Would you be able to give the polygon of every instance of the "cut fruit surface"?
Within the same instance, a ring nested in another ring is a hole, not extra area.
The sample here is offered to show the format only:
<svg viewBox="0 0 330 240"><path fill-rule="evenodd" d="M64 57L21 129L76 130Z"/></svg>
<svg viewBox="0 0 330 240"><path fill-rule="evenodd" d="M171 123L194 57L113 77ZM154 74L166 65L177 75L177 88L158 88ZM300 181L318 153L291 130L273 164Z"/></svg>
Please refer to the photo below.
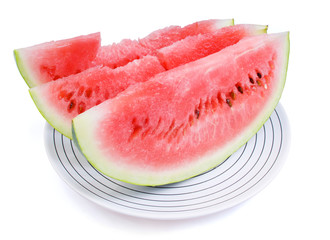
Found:
<svg viewBox="0 0 330 240"><path fill-rule="evenodd" d="M223 27L234 25L233 19L226 19L222 20L216 19L211 20L206 20L193 23L184 27L176 26L171 26L154 31L147 36L138 40L125 39L118 43L114 43L100 48L94 61L94 65L100 65L107 66L111 68L122 66L136 59L142 58L143 56L150 55L157 55L157 50L170 45L189 36L194 36L200 34L205 34L214 32Z"/></svg>
<svg viewBox="0 0 330 240"><path fill-rule="evenodd" d="M51 82L30 89L30 94L38 109L48 122L56 129L66 136L72 138L71 122L74 117L92 107L97 105L106 100L114 97L119 93L127 88L131 85L141 82L146 81L153 76L165 70L161 65L156 57L152 56L148 56L134 61L125 66L112 69L107 67L97 66L86 70L78 74L73 75Z"/></svg>
<svg viewBox="0 0 330 240"><path fill-rule="evenodd" d="M110 45L102 46L99 50L96 57L93 62L94 65L106 66L113 69L118 67L123 66L132 61L143 57L149 54L150 50L140 45L137 40L125 39L118 43L114 43Z"/></svg>
<svg viewBox="0 0 330 240"><path fill-rule="evenodd" d="M146 81L153 76L166 70L155 56L148 55L118 68L111 69L111 64L102 68L103 64L97 67L88 69L76 75L74 75L36 87L30 90L31 95L35 103L39 110L49 123L61 133L71 138L71 123L73 118L84 111L106 100L115 96L126 88L139 82ZM196 38L202 41L203 45L207 44L210 47L206 50L198 49L194 52L189 49L179 45L169 51L161 58L163 62L170 62L171 68L175 68L175 64L180 65L183 61L173 61L173 59L178 60L177 55L180 55L185 61L198 59L236 43L244 37L264 33L267 27L255 25L248 25L244 26L228 26L225 31L209 33L207 38ZM119 54L119 59L110 58L118 63L121 55ZM113 49L123 49L123 45L117 48L111 47ZM194 45L200 43L194 39ZM125 54L129 52L133 49L129 48ZM139 55L139 49L135 54ZM126 42L130 45L132 41ZM192 42L187 38L188 43ZM187 41L182 40L182 44ZM121 43L125 44L126 40ZM200 34L201 37L205 35Z"/></svg>
<svg viewBox="0 0 330 240"><path fill-rule="evenodd" d="M147 36L141 39L139 39L139 43L146 48L150 49L150 53L153 54L157 50L170 45L189 36L194 36L196 35L210 33L222 28L223 27L230 26L234 24L234 19L217 20L219 19L212 19L210 20L206 20L193 23L188 25L184 27L176 26L170 26L153 32Z"/></svg>
<svg viewBox="0 0 330 240"><path fill-rule="evenodd" d="M90 163L101 172L111 177L127 182L140 185L158 185L176 182L192 177L217 166L253 136L268 118L276 106L283 90L287 71L289 51L289 33L263 35L244 38L236 44L228 47L219 52L170 70L158 74L148 81L129 88L112 99L108 100L97 106L92 108L73 119L74 140Z"/></svg>
<svg viewBox="0 0 330 240"><path fill-rule="evenodd" d="M157 30L142 39L136 40L125 39L118 43L114 43L106 46L101 46L101 42L100 33L91 34L68 39L49 42L29 47L14 50L15 59L19 70L29 87L33 87L52 81L75 74L92 67L99 66L106 66L112 68L123 66L132 61L147 55L155 55L157 50L163 47L168 46L177 41L193 35L209 33L217 30L223 27L233 25L233 19L213 20L206 20L193 23L184 27L176 26L172 26Z"/></svg>
<svg viewBox="0 0 330 240"><path fill-rule="evenodd" d="M186 63L188 63L209 55L215 53L228 46L232 45L236 43L244 37L262 34L267 32L267 26L257 25L236 25L232 26L224 27L212 32L191 36L188 37L182 40L178 41L171 45L158 50L157 55L159 59L163 66L167 69L171 69Z"/></svg>
<svg viewBox="0 0 330 240"><path fill-rule="evenodd" d="M100 33L96 33L69 39L49 42L30 47L13 50L19 71L29 87L32 87L67 76L78 73L90 67L98 51L101 42Z"/></svg>

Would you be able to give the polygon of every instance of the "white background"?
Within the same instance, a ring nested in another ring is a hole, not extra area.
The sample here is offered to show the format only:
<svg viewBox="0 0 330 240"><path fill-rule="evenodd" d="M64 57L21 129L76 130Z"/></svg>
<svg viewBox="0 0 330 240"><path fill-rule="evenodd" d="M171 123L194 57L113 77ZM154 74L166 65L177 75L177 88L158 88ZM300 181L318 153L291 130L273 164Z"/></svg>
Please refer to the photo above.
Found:
<svg viewBox="0 0 330 240"><path fill-rule="evenodd" d="M261 1L170 1L126 1L122 0L112 1L61 1L17 1L13 0L0 2L0 43L1 105L0 124L1 128L0 203L0 239L183 239L215 238L221 239L329 239L330 194L329 111L330 81L329 77L330 61L329 8L324 1L291 1L287 0ZM182 25L209 18L234 18L236 23L269 24L269 33L284 31L290 31L291 49L287 82L281 101L290 121L292 138L289 155L281 172L270 185L256 196L234 208L205 217L187 220L173 221L155 221L125 216L100 207L80 196L64 183L62 179L56 174L46 156L43 133L45 121L35 107L28 93L28 88L17 70L13 56L14 49L48 41L72 37L79 35L100 31L105 45L125 38L143 37L153 30L173 24Z"/></svg>

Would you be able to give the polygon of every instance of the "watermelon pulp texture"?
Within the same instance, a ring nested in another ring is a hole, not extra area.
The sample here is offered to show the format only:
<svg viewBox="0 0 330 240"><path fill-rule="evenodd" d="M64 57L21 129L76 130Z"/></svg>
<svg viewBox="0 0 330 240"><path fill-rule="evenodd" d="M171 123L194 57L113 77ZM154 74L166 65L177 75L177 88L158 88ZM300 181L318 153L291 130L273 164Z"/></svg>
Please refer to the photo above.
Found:
<svg viewBox="0 0 330 240"><path fill-rule="evenodd" d="M196 60L209 55L215 53L228 46L232 45L236 43L240 40L245 37L259 34L266 33L267 29L267 26L259 25L236 25L228 27L224 27L217 30L213 32L191 36L188 37L171 45L158 50L157 55L159 59L163 66L167 69L171 69L176 67Z"/></svg>
<svg viewBox="0 0 330 240"><path fill-rule="evenodd" d="M99 104L107 99L115 97L118 93L124 90L129 86L136 83L146 81L151 77L165 70L161 65L156 57L152 56L147 56L129 63L125 66L114 69L104 66L98 66L88 69L83 72L63 78L57 81L50 82L30 89L30 94L38 109L45 118L54 128L59 130L65 136L72 138L71 122L74 117L88 109Z"/></svg>
<svg viewBox="0 0 330 240"><path fill-rule="evenodd" d="M146 81L153 76L165 70L161 64L167 62L174 68L189 61L192 61L209 55L237 42L244 37L265 33L267 27L256 25L238 25L221 28L211 33L199 34L198 38L188 37L167 47L157 50L160 52L164 49L166 53L160 58L155 57L160 55L153 56L149 55L133 61L124 66L113 69L106 66L102 68L96 67L88 69L83 72L41 85L30 89L30 93L36 105L41 113L52 126L67 137L72 138L71 122L74 117L88 109L110 98L114 97L119 93L135 83ZM207 45L207 48L200 47ZM177 55L181 56L178 60ZM162 60L159 63L158 59ZM170 65L166 64L167 68Z"/></svg>
<svg viewBox="0 0 330 240"><path fill-rule="evenodd" d="M170 45L189 36L193 36L201 34L211 33L223 27L233 25L233 19L217 20L219 19L213 19L211 20L199 21L184 27L176 26L171 26L154 31L145 37L137 40L125 39L118 43L114 43L100 48L94 61L94 65L103 65L112 68L123 66L132 61L147 55L157 55L157 50Z"/></svg>
<svg viewBox="0 0 330 240"><path fill-rule="evenodd" d="M25 80L28 86L32 87L51 81L80 72L88 68L92 65L92 62L95 58L101 43L100 33L95 33L84 36L81 36L69 39L49 42L29 47L14 50L16 62L22 76Z"/></svg>
<svg viewBox="0 0 330 240"><path fill-rule="evenodd" d="M207 20L193 23L184 27L173 26L158 30L139 40L133 40L125 39L119 43L115 43L107 46L100 46L101 40L99 33L62 40L45 43L29 47L14 50L14 54L19 71L30 88L41 84L59 79L77 73L94 66L99 65L107 66L113 68L123 66L132 61L147 55L154 54L157 49L171 44L186 37L203 33L211 32L225 26L233 25L233 19L227 19L223 20Z"/></svg>
<svg viewBox="0 0 330 240"><path fill-rule="evenodd" d="M112 99L105 102L79 115L73 119L74 138L83 153L93 166L105 174L123 181L141 185L160 185L179 181L192 177L218 165L254 135L268 118L278 103L285 83L288 62L289 48L289 33L280 33L246 38L234 45L228 47L221 51L198 60L159 74L143 84L133 86Z"/></svg>

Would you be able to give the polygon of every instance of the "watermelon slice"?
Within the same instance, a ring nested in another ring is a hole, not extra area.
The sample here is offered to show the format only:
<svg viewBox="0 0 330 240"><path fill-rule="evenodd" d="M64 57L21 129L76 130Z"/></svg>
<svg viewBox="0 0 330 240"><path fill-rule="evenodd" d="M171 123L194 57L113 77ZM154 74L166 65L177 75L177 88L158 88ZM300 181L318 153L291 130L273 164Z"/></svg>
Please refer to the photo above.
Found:
<svg viewBox="0 0 330 240"><path fill-rule="evenodd" d="M285 84L289 52L289 34L286 32L245 38L237 43L218 52L198 60L159 74L148 81L131 87L114 98L92 108L73 119L73 131L75 142L92 165L101 172L111 177L127 182L139 185L158 185L176 182L193 177L218 165L253 136L269 117L278 103Z"/></svg>
<svg viewBox="0 0 330 240"><path fill-rule="evenodd" d="M153 76L165 70L159 62L157 58L153 56L147 56L129 63L125 66L114 69L104 66L97 66L86 70L78 74L73 75L35 87L30 89L30 94L38 109L45 118L54 128L59 130L65 136L72 138L71 122L74 117L88 109L99 104L107 99L115 97L118 93L124 90L129 86L147 80Z"/></svg>
<svg viewBox="0 0 330 240"><path fill-rule="evenodd" d="M69 39L49 42L30 47L13 50L19 71L29 87L32 87L80 72L90 67L97 54L101 42L100 33L96 33L83 36L81 36Z"/></svg>
<svg viewBox="0 0 330 240"><path fill-rule="evenodd" d="M61 133L70 138L72 138L71 122L74 117L86 110L108 99L114 97L119 93L135 83L146 81L153 76L165 70L155 56L148 55L138 60L133 61L122 67L115 68L113 73L109 67L103 68L97 67L89 69L76 75L74 75L35 87L30 89L30 93L37 107L41 113L50 124ZM266 32L267 26L251 25L238 25L236 26L225 27L225 31L216 31L207 34L207 37L203 38L204 34L200 34L198 38L193 38L193 41L188 37L180 41L180 44L167 50L161 59L163 63L170 62L172 68L184 63L175 56L180 55L185 61L198 59L220 50L228 46L236 43L246 36L250 36L260 34ZM195 52L191 52L192 44L197 45L208 45L208 49L200 48L195 48ZM201 42L195 40L201 40Z"/></svg>

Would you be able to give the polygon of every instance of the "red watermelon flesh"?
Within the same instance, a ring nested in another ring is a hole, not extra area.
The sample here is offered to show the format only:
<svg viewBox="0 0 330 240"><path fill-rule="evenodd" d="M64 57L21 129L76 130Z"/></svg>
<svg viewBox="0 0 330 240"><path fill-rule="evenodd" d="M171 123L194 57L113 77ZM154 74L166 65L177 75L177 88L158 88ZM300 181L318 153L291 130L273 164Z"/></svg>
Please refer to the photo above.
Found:
<svg viewBox="0 0 330 240"><path fill-rule="evenodd" d="M233 25L234 22L233 19L223 20L214 19L210 19L208 20L204 20L196 22L193 23L185 26L184 28L185 36L190 36L199 34L203 34L215 31L227 25ZM190 33L195 33L193 34Z"/></svg>
<svg viewBox="0 0 330 240"><path fill-rule="evenodd" d="M114 69L115 68L126 65L128 63L136 59L142 58L150 53L150 50L140 45L138 41L136 40L125 39L120 42L105 46L102 46L99 50L96 57L93 62L94 65L100 65L109 67Z"/></svg>
<svg viewBox="0 0 330 240"><path fill-rule="evenodd" d="M193 23L184 27L176 26L171 26L154 31L142 39L136 40L125 39L118 43L114 43L100 48L94 61L94 65L100 65L107 66L111 68L122 66L136 59L138 59L146 55L156 55L156 50L170 45L189 36L201 34L211 33L223 27L234 24L232 19L224 20L206 20Z"/></svg>
<svg viewBox="0 0 330 240"><path fill-rule="evenodd" d="M211 33L200 34L194 36L190 36L182 40L178 41L171 45L158 50L157 55L159 59L163 66L167 69L171 69L186 63L188 63L217 52L226 47L232 45L236 43L244 37L249 36L257 35L262 33L266 33L268 27L260 25L233 25L235 26L225 27L217 30Z"/></svg>
<svg viewBox="0 0 330 240"><path fill-rule="evenodd" d="M112 69L108 67L97 66L86 70L80 73L38 86L30 89L30 93L36 105L41 113L49 123L67 137L72 138L71 122L74 117L88 109L93 107L110 98L114 97L131 85L148 80L151 77L165 70L161 65L156 57L152 56L147 56L131 62L125 66Z"/></svg>
<svg viewBox="0 0 330 240"><path fill-rule="evenodd" d="M100 46L101 39L100 38L100 33L95 33L68 39L49 42L25 48L17 49L14 51L16 62L21 74L30 88L32 87L80 72L90 67L95 57Z"/></svg>
<svg viewBox="0 0 330 240"><path fill-rule="evenodd" d="M170 26L153 32L147 36L141 39L139 39L139 43L146 48L149 49L151 54L155 54L156 50L170 45L189 36L191 36L213 32L223 27L233 25L233 19L222 20L214 19L209 20L199 21L188 25L184 27L176 26Z"/></svg>
<svg viewBox="0 0 330 240"><path fill-rule="evenodd" d="M183 180L197 175L214 167L223 161L254 135L271 114L278 102L285 83L289 51L289 40L288 33L281 33L244 38L236 44L228 47L221 51L198 60L159 74L147 82L131 87L115 97L79 115L73 119L74 138L82 152L93 166L103 173L117 179L139 185L157 185L170 183Z"/></svg>
<svg viewBox="0 0 330 240"><path fill-rule="evenodd" d="M129 64L123 67L116 68L115 75L110 77L109 74L113 75L109 68L97 68L89 69L81 73L77 76L73 75L65 78L65 80L60 79L46 86L38 86L30 91L31 95L34 100L36 105L41 113L52 126L67 137L72 138L71 133L71 122L74 117L86 110L102 102L107 99L115 96L120 92L124 90L129 86L141 81L145 81L154 75L165 70L160 64L156 57L151 57L150 55L140 59L133 64ZM221 43L222 40L228 45L236 43L238 39L243 37L248 34L253 35L263 33L267 28L256 25L251 25L233 31L229 31L233 34L222 35L228 40L216 39ZM175 47L176 51L172 51L171 54L167 54L168 59L175 58L176 54L186 55L183 53L192 54L188 49ZM225 47L224 43L214 47L218 51ZM218 45L217 41L209 41L209 46ZM103 98L98 95L103 94L102 91L106 91L108 97ZM193 56L203 57L206 51L203 52ZM91 91L87 89L99 89L96 91ZM86 81L88 82L88 87L84 86ZM187 55L186 59L190 59ZM233 36L238 35L238 37Z"/></svg>
<svg viewBox="0 0 330 240"><path fill-rule="evenodd" d="M188 36L203 33L211 32L228 25L233 25L233 19L226 20L207 20L196 22L185 27L173 26L158 30L139 40L132 40L126 39L118 43L100 47L100 35L99 33L46 43L30 47L15 50L14 52L17 65L22 75L29 87L33 87L41 84L74 74L93 66L100 65L107 66L111 68L122 66L134 60L149 54L155 54L155 50L171 44Z"/></svg>

